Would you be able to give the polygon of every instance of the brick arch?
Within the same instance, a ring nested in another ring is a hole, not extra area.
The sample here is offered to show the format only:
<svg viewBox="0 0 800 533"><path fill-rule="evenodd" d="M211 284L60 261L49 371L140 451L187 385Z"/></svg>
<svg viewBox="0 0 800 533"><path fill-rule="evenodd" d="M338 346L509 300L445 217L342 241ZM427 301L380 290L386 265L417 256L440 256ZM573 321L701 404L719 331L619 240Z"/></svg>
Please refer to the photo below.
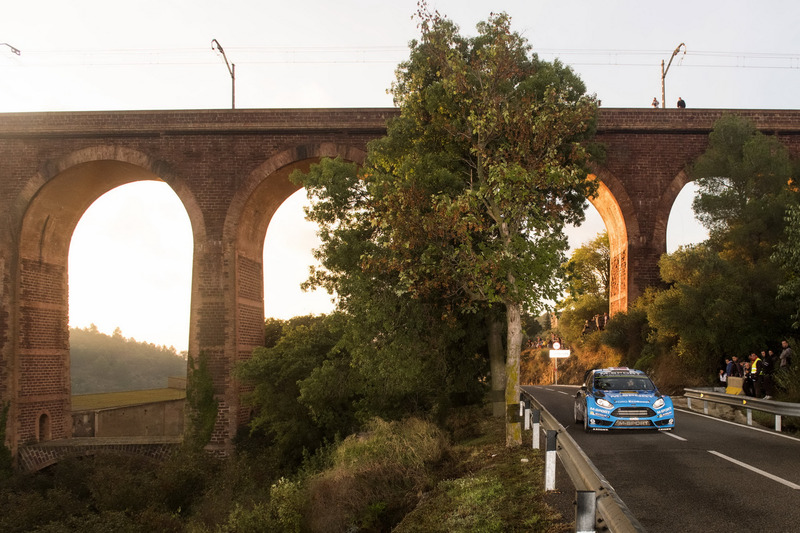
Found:
<svg viewBox="0 0 800 533"><path fill-rule="evenodd" d="M62 158L46 162L37 174L25 182L14 204L21 215L15 245L14 289L16 305L13 309L12 334L19 355L16 367L12 371L12 389L17 399L10 419L15 426L13 446L39 439L39 418L42 412L48 414L51 439L69 438L71 431L70 406L71 398L68 317L68 260L70 243L75 228L88 207L103 194L121 185L135 181L152 180L165 181L171 186L186 207L195 232L204 234L202 216L188 187L169 173L166 167L139 151L113 146L96 146L72 152Z"/></svg>
<svg viewBox="0 0 800 533"><path fill-rule="evenodd" d="M18 457L18 470L27 473L37 472L67 459L103 455L128 456L146 459L155 464L163 462L179 448L180 444L176 442L159 442L153 438L151 443L145 438L134 439L142 442L126 442L108 443L106 439L81 438L83 439L72 439L62 442L48 442L20 447Z"/></svg>
<svg viewBox="0 0 800 533"><path fill-rule="evenodd" d="M234 363L249 358L254 348L263 344L264 304L263 281L263 246L270 221L280 205L300 188L289 180L289 176L294 170L308 171L311 165L325 157L338 158L362 164L367 154L360 148L348 144L332 143L298 145L275 154L253 169L237 188L228 208L223 229L223 261L233 267L226 293L224 308L230 310L225 316L234 318L228 325L231 334L225 336L226 346L209 348L205 352L218 359L215 386L220 406L211 448L220 447L224 449L230 446L230 436L235 435L237 429L249 420L249 412L241 406L240 398L245 389L229 377Z"/></svg>
<svg viewBox="0 0 800 533"><path fill-rule="evenodd" d="M636 218L633 214L633 205L625 189L617 178L607 170L599 168L594 168L598 181L598 189L596 195L589 200L598 211L606 227L609 239L610 258L611 262L609 301L609 314L612 315L619 311L626 311L629 303L628 298L629 271L628 262L628 248L629 242L638 240L641 236Z"/></svg>

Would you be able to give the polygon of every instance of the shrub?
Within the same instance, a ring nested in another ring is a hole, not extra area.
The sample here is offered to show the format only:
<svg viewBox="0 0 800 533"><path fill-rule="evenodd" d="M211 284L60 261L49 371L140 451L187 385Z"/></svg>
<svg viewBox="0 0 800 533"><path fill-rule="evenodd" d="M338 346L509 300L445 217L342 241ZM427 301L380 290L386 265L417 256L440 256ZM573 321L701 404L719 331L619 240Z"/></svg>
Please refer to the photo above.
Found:
<svg viewBox="0 0 800 533"><path fill-rule="evenodd" d="M354 527L362 531L381 531L391 529L416 503L417 495L428 488L431 482L427 467L442 460L448 448L445 434L433 424L414 418L396 422L388 422L374 418L368 425L366 432L346 438L332 454L333 467L311 478L308 486L310 502L309 524L312 531L338 532Z"/></svg>

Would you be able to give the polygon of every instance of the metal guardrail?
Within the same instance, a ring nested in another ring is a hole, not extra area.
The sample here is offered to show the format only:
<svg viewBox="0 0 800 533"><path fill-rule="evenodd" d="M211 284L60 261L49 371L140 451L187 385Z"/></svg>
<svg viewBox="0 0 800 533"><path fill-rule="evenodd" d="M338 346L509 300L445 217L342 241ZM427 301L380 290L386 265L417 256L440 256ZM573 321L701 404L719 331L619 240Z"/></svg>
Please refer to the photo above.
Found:
<svg viewBox="0 0 800 533"><path fill-rule="evenodd" d="M573 483L577 491L594 491L596 495L596 506L600 519L600 527L613 533L630 533L634 532L643 533L645 530L624 503L618 496L613 488L564 428L544 407L539 401L528 392L523 390L521 395L528 399L533 407L539 410L543 427L548 430L553 430L557 432L557 452L563 466Z"/></svg>
<svg viewBox="0 0 800 533"><path fill-rule="evenodd" d="M691 399L698 399L704 401L704 413L708 415L708 402L717 403L747 409L747 425L752 425L752 410L764 412L775 416L775 430L781 432L782 416L800 417L800 404L775 401L740 395L733 395L711 389L704 389L684 389L684 397L687 398L689 408L691 408Z"/></svg>

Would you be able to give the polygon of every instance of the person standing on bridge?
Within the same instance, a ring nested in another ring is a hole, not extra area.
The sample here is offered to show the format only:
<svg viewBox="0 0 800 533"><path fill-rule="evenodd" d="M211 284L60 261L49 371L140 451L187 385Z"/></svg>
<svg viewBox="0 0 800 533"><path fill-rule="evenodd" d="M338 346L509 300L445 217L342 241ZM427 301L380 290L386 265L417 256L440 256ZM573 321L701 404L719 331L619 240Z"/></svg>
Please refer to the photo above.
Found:
<svg viewBox="0 0 800 533"><path fill-rule="evenodd" d="M686 107L685 101L680 97L679 96L677 103L677 107L681 109L685 109Z"/></svg>
<svg viewBox="0 0 800 533"><path fill-rule="evenodd" d="M659 102L656 97L654 97L651 105L652 105L653 108L658 109L659 105Z"/></svg>

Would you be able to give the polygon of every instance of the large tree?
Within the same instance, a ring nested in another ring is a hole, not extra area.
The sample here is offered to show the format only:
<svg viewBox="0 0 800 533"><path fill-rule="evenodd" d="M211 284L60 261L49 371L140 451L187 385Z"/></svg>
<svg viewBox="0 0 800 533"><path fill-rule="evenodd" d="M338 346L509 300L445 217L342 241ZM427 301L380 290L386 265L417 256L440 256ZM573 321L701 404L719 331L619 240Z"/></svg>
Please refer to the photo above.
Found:
<svg viewBox="0 0 800 533"><path fill-rule="evenodd" d="M510 17L500 13L479 24L477 37L463 37L454 23L436 13L430 13L424 4L418 13L421 38L411 43L410 59L399 66L392 92L401 115L389 123L387 136L370 144L368 159L358 176L343 179L361 193L354 195L342 189L326 192L326 198L339 200L316 206L317 219L336 220L336 231L347 225L363 237L353 258L362 272L372 272L372 283L390 282L391 291L424 301L433 297L445 302L444 322L466 311L489 310L500 305L506 320L505 405L519 402L519 357L522 339L521 312L557 295L561 284L554 278L567 246L563 231L564 224L581 220L586 198L594 189L585 169L588 157L583 143L592 131L597 108L594 98L585 95L584 85L568 67L539 60L522 37L510 29ZM510 446L521 443L520 424L509 415L506 440ZM352 283L341 276L317 273L317 282Z"/></svg>

